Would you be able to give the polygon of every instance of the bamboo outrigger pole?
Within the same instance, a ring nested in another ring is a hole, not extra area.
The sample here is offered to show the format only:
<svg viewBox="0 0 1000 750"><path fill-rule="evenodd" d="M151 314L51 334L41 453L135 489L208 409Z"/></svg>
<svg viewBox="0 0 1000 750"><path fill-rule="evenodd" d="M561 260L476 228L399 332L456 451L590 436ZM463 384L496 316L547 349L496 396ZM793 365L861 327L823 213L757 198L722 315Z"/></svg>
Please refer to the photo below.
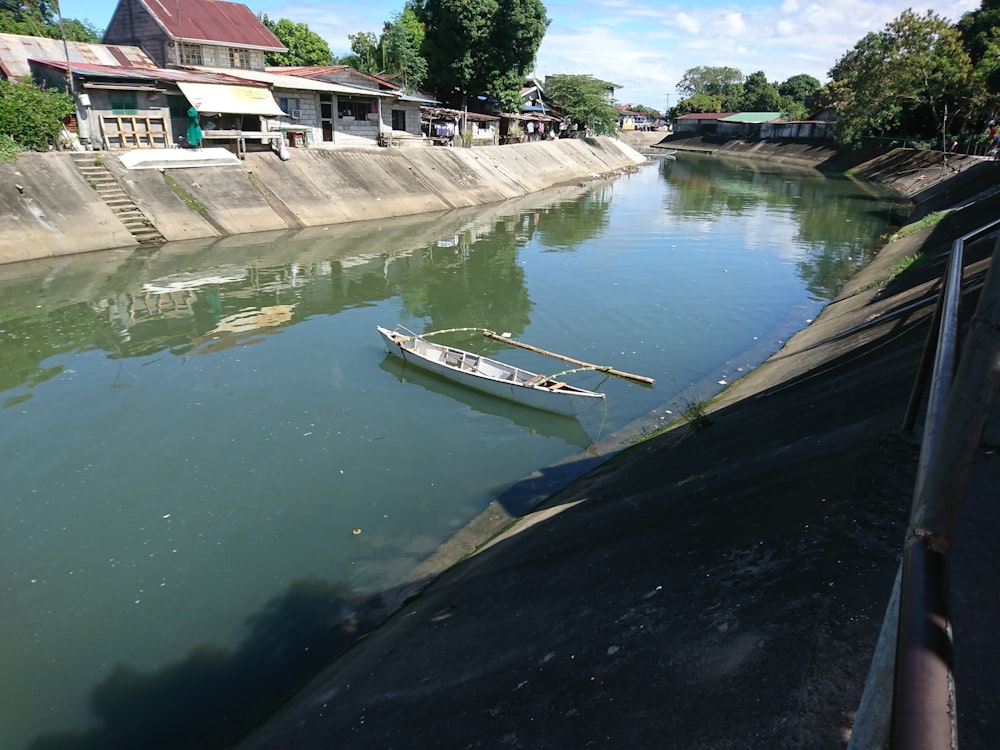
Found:
<svg viewBox="0 0 1000 750"><path fill-rule="evenodd" d="M578 365L587 369L591 369L647 385L652 385L655 379L618 370L611 367L593 364L562 355L526 344L483 328L483 335L488 338L498 340L530 351Z"/></svg>

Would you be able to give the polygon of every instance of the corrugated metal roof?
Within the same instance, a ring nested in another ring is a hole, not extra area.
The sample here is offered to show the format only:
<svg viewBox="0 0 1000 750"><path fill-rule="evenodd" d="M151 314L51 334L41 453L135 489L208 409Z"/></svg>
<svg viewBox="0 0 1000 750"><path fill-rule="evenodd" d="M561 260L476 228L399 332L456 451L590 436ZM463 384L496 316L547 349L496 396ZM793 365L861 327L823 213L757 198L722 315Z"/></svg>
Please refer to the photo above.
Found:
<svg viewBox="0 0 1000 750"><path fill-rule="evenodd" d="M170 37L178 40L217 43L240 47L283 52L288 50L245 4L215 0L137 0Z"/></svg>
<svg viewBox="0 0 1000 750"><path fill-rule="evenodd" d="M721 120L732 116L736 113L691 113L679 116L675 120Z"/></svg>
<svg viewBox="0 0 1000 750"><path fill-rule="evenodd" d="M782 112L741 112L721 119L725 122L747 124L758 124L772 122L781 118Z"/></svg>
<svg viewBox="0 0 1000 750"><path fill-rule="evenodd" d="M0 68L7 77L16 79L31 75L28 60L66 60L66 50L61 39L55 39L9 34L0 34ZM115 66L155 68L155 64L139 47L123 45L108 45L77 42L67 42L70 62L74 64L91 64Z"/></svg>
<svg viewBox="0 0 1000 750"><path fill-rule="evenodd" d="M182 69L171 69L157 68L152 64L145 68L133 67L125 68L74 62L71 66L75 75L90 75L107 79L157 81L215 83L227 85L254 85L252 81L217 71L201 71ZM32 62L65 71L66 65L65 60L32 60Z"/></svg>
<svg viewBox="0 0 1000 750"><path fill-rule="evenodd" d="M397 95L393 92L384 92L343 84L330 82L294 75L284 75L268 71L239 70L232 73L236 77L264 83L283 88L302 90L322 91L352 95L358 95L381 96L387 98L395 99ZM197 67L197 71L207 71L212 69Z"/></svg>
<svg viewBox="0 0 1000 750"><path fill-rule="evenodd" d="M384 86L398 93L402 90L399 86L382 78L364 73L345 65L331 65L329 66L267 66L266 71L274 73L299 76L317 80L324 80L332 82L341 82L338 77L348 74L354 77L360 77L370 81L376 86L380 88Z"/></svg>

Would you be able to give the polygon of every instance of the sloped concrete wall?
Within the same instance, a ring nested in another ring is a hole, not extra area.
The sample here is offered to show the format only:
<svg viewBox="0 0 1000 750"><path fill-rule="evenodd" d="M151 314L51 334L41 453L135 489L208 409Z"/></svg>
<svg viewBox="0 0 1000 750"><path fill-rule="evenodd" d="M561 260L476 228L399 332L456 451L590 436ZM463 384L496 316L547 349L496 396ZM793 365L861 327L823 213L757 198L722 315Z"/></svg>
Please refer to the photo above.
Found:
<svg viewBox="0 0 1000 750"><path fill-rule="evenodd" d="M634 167L646 159L622 142L605 137L474 148L370 149L292 149L287 162L270 152L249 152L241 165L127 170L112 153L101 154L105 165L167 240L192 239L405 216L492 203ZM69 153L23 154L12 164L0 164L0 263L135 245L135 240L77 171Z"/></svg>
<svg viewBox="0 0 1000 750"><path fill-rule="evenodd" d="M77 170L69 154L42 154L28 153L20 156L14 163L0 166L0 263L6 263L137 244L134 238Z"/></svg>

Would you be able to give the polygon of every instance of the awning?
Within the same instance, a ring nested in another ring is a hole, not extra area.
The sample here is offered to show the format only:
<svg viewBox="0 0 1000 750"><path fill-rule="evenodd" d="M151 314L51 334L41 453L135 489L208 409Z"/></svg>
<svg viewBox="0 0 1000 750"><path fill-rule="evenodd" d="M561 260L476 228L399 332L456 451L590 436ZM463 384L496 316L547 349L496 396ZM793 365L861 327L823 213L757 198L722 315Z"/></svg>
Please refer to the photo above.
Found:
<svg viewBox="0 0 1000 750"><path fill-rule="evenodd" d="M269 88L215 84L177 82L178 86L191 105L201 114L244 114L266 116L280 116L284 114L273 97Z"/></svg>

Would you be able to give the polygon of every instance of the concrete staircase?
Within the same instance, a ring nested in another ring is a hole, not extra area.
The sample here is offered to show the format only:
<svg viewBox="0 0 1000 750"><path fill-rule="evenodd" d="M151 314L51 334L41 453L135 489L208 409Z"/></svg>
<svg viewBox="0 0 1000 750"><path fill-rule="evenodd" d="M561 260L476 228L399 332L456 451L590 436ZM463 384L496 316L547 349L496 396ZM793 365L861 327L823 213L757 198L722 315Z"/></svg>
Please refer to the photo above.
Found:
<svg viewBox="0 0 1000 750"><path fill-rule="evenodd" d="M78 170L140 244L157 244L165 242L164 238L124 190L114 176L101 162L99 152L79 152L72 155Z"/></svg>

